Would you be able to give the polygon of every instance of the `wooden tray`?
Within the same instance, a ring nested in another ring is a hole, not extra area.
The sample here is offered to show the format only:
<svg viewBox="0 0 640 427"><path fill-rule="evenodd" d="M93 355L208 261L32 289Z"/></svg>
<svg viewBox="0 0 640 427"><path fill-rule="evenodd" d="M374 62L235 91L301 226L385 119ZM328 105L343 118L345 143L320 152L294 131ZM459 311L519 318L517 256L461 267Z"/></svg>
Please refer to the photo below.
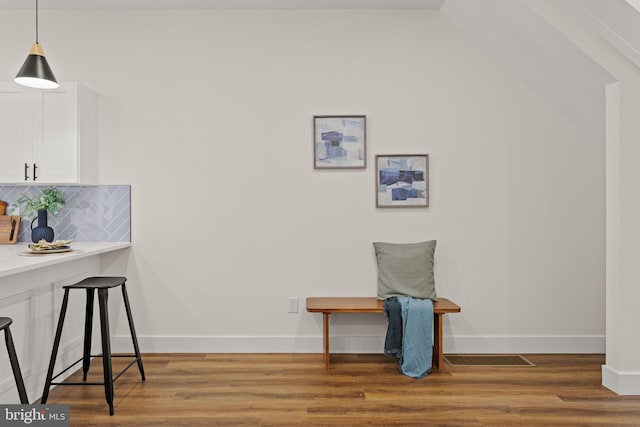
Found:
<svg viewBox="0 0 640 427"><path fill-rule="evenodd" d="M0 244L14 244L17 242L21 220L21 216L8 216L2 215L0 218Z"/></svg>

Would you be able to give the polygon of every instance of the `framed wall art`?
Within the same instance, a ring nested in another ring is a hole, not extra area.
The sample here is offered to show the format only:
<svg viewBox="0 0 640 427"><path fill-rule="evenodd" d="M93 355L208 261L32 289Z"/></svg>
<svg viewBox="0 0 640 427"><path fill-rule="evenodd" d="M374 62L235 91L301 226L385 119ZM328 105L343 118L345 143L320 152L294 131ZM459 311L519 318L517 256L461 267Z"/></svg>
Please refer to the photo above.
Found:
<svg viewBox="0 0 640 427"><path fill-rule="evenodd" d="M366 117L362 115L351 115L347 116L314 116L314 169L361 168L366 168Z"/></svg>
<svg viewBox="0 0 640 427"><path fill-rule="evenodd" d="M429 207L429 182L428 153L418 155L376 155L376 207Z"/></svg>

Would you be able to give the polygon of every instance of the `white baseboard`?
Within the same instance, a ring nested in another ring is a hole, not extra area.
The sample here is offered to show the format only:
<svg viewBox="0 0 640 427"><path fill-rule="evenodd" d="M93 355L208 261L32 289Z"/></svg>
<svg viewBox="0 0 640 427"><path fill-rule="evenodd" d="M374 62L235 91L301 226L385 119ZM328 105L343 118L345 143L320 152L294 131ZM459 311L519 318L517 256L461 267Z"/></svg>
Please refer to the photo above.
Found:
<svg viewBox="0 0 640 427"><path fill-rule="evenodd" d="M138 336L141 352L154 353L321 353L323 349L323 336ZM444 353L588 353L605 354L605 336L444 336L443 341ZM384 336L333 336L330 342L331 353L382 353L384 344ZM129 336L117 336L112 339L113 352L129 352L133 348Z"/></svg>
<svg viewBox="0 0 640 427"><path fill-rule="evenodd" d="M620 395L640 395L640 372L620 372L606 365L602 365L602 385Z"/></svg>
<svg viewBox="0 0 640 427"><path fill-rule="evenodd" d="M605 335L591 336L574 336L565 335L561 336L467 336L443 337L444 353L527 353L531 354L544 353L604 354L606 350Z"/></svg>

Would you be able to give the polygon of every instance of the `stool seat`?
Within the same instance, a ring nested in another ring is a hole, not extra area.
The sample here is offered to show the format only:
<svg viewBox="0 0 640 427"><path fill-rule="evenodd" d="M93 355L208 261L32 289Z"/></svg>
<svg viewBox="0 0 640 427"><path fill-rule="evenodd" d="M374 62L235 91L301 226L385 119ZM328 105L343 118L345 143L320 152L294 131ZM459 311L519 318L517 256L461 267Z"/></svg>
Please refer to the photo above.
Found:
<svg viewBox="0 0 640 427"><path fill-rule="evenodd" d="M12 323L12 319L7 317L0 317L0 330L3 330L9 327Z"/></svg>
<svg viewBox="0 0 640 427"><path fill-rule="evenodd" d="M63 285L63 289L104 289L116 287L121 285L125 283L127 279L124 277L89 277L75 284L64 286Z"/></svg>
<svg viewBox="0 0 640 427"><path fill-rule="evenodd" d="M46 404L51 385L103 385L110 415L115 414L113 405L114 391L113 383L136 362L143 381L145 377L142 361L132 317L131 310L126 289L126 277L99 277L90 277L71 285L63 286L64 295L43 393L40 404ZM75 289L85 289L86 297L83 357L78 360L54 376L54 370L69 298L69 291ZM132 340L134 353L125 355L112 355L111 350L109 326L108 299L108 289L120 286ZM96 291L98 295L102 349L102 355L91 355L91 346L94 298ZM83 382L54 382L52 381L82 360ZM103 382L87 382L87 374L90 367L91 357L101 357L103 368ZM134 357L133 361L117 375L113 376L111 357Z"/></svg>
<svg viewBox="0 0 640 427"><path fill-rule="evenodd" d="M19 396L20 402L22 404L29 404L28 398L24 384L23 379L13 341L11 332L9 327L12 323L12 319L8 317L0 317L0 330L4 330L5 337L5 341L11 366Z"/></svg>

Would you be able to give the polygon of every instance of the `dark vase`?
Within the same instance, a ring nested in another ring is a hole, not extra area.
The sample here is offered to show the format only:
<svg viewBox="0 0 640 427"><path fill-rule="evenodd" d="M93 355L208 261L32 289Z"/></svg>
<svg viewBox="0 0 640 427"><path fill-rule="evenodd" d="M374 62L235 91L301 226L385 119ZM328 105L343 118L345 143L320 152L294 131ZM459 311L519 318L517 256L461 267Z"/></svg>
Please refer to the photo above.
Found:
<svg viewBox="0 0 640 427"><path fill-rule="evenodd" d="M47 219L48 218L46 210L39 210L37 218L33 218L31 225L31 238L33 243L36 243L43 239L48 242L52 242L54 238L54 232L52 228L48 226ZM33 224L36 219L38 220L38 226L34 228Z"/></svg>

